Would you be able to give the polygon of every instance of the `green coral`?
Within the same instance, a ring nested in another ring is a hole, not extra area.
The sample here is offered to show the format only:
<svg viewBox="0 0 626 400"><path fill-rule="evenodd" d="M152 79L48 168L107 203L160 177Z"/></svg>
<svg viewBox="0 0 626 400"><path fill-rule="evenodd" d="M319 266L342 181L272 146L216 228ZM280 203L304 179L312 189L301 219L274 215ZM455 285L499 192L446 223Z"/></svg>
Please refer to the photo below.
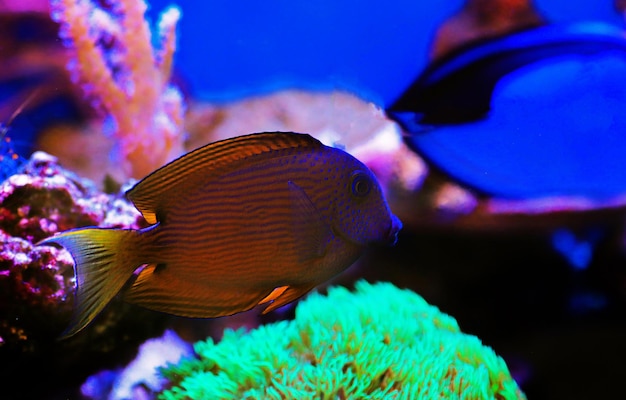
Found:
<svg viewBox="0 0 626 400"><path fill-rule="evenodd" d="M524 395L513 380L504 361L475 337L461 332L455 319L443 313L413 292L400 289L389 283L370 284L360 280L354 293L342 287L330 288L327 297L314 293L297 306L295 320L266 325L247 333L242 330L225 332L223 339L217 344L211 339L195 344L196 356L161 371L171 384L169 389L160 394L160 399L383 399L525 399Z"/></svg>

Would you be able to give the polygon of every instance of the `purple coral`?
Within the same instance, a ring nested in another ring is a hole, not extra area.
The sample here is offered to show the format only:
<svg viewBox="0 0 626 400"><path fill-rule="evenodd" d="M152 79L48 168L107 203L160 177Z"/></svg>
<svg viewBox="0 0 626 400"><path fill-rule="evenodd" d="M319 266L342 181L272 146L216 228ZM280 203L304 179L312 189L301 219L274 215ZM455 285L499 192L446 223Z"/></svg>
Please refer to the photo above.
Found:
<svg viewBox="0 0 626 400"><path fill-rule="evenodd" d="M34 154L30 161L21 172L10 177L0 186L0 229L13 236L18 236L31 242L36 242L57 232L81 226L96 225L103 219L105 212L103 199L98 199L95 189L90 183L61 170L56 164L56 159L44 153L39 152Z"/></svg>
<svg viewBox="0 0 626 400"><path fill-rule="evenodd" d="M131 228L139 228L145 224L140 214L133 206L118 195L105 194L97 190L94 184L58 167L55 157L37 151L19 172L0 184L0 341L0 374L5 382L15 382L15 387L9 385L8 391L17 390L21 377L37 371L51 380L50 385L66 384L67 378L59 379L71 370L73 379L79 382L88 374L113 362L131 358L138 343L163 330L165 317L127 304L117 299L90 329L70 340L61 341L57 339L69 321L74 304L74 283L73 260L67 251L55 247L34 245L40 240L60 231L90 225ZM49 390L50 386L23 388L18 390Z"/></svg>
<svg viewBox="0 0 626 400"><path fill-rule="evenodd" d="M72 260L67 252L49 247L36 248L28 241L21 238L10 236L0 230L1 247L0 255L0 346L7 348L18 348L24 351L33 351L33 339L41 332L60 332L64 327L64 322L69 319L73 297L73 281Z"/></svg>

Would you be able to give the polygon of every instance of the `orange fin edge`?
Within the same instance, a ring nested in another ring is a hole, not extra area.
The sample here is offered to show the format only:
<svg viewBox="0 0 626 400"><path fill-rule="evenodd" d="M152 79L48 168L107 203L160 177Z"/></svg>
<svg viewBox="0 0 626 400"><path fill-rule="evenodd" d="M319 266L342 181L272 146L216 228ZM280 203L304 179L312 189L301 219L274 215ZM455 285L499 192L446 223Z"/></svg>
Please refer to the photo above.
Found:
<svg viewBox="0 0 626 400"><path fill-rule="evenodd" d="M276 287L271 293L258 302L259 305L267 303L274 300L283 294L289 287L290 286L279 286L281 287Z"/></svg>
<svg viewBox="0 0 626 400"><path fill-rule="evenodd" d="M276 289L265 298L272 296L274 301L270 304L263 310L262 314L266 314L295 300L303 296L315 287L314 283L309 285L295 286L288 286L286 290L283 290L280 294L275 295ZM261 302L258 304L262 304Z"/></svg>

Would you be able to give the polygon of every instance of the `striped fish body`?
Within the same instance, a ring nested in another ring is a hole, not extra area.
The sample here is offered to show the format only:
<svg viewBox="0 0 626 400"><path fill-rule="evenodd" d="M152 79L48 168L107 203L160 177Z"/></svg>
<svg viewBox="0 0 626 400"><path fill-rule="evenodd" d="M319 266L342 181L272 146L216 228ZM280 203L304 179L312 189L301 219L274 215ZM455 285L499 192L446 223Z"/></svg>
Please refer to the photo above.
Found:
<svg viewBox="0 0 626 400"><path fill-rule="evenodd" d="M351 265L370 243L393 241L401 224L390 212L377 181L365 165L343 151L325 146L308 135L289 133L262 133L235 138L205 146L178 159L151 174L129 191L128 196L152 226L140 231L122 231L126 237L113 245L100 238L111 250L99 251L98 263L102 264L108 253L115 254L118 260L106 261L108 267L119 275L114 284L99 283L93 288L90 281L103 281L96 276L103 267L93 268L75 242L83 241L83 247L94 248L90 233L101 229L80 230L49 239L68 248L75 258L78 287L79 310L69 334L73 334L89 322L134 273L135 279L125 295L127 300L155 310L191 317L216 317L244 311L262 303L271 302L266 312L292 301Z"/></svg>
<svg viewBox="0 0 626 400"><path fill-rule="evenodd" d="M265 285L287 280L293 282L313 280L318 273L309 268L311 263L333 270L333 263L324 265L325 255L337 255L345 244L352 260L352 253L360 251L365 243L351 242L349 237L331 232L335 205L330 199L337 197L338 188L334 185L320 185L318 181L323 165L332 161L333 152L321 151L316 161L301 163L301 159L312 158L310 154L276 155L276 157L262 159L236 171L212 180L188 193L184 192L171 193L177 203L186 205L163 211L164 222L146 233L146 240L155 244L147 247L153 253L158 264L168 264L171 272L207 283L227 284L235 286L258 283ZM333 181L350 178L338 176ZM347 173L340 170L337 174Z"/></svg>

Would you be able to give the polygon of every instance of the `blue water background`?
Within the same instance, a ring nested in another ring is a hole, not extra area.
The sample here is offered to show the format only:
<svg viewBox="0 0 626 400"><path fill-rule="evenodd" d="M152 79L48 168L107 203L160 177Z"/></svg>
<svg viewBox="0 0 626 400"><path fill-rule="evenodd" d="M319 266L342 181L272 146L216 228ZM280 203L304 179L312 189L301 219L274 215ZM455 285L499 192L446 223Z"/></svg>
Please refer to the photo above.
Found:
<svg viewBox="0 0 626 400"><path fill-rule="evenodd" d="M412 0L360 1L355 0L310 2L286 0L264 2L252 1L216 1L176 0L183 13L179 33L179 45L176 60L177 68L196 98L212 101L225 101L292 86L314 89L342 88L350 90L381 105L387 105L405 89L426 64L429 45L437 27L464 3L459 0L416 1ZM619 24L623 19L614 11L611 0L589 2L584 0L564 1L541 0L535 3L548 20L555 22L598 20ZM158 13L173 2L169 0L150 1L149 18L156 22Z"/></svg>

